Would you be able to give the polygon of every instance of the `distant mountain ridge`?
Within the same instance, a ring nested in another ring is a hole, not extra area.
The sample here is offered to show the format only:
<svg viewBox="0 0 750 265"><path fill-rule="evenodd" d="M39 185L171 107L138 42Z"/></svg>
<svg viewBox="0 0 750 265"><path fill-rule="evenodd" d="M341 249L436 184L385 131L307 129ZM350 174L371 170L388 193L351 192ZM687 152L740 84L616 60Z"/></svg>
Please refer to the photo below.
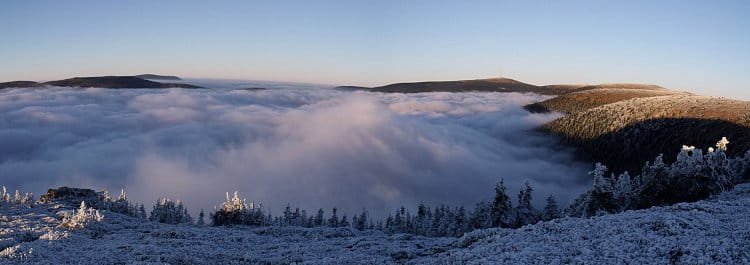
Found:
<svg viewBox="0 0 750 265"><path fill-rule="evenodd" d="M16 87L14 88L21 88L38 87L42 87L45 85L44 84L33 81L9 81L11 82L6 82L0 83L0 89Z"/></svg>
<svg viewBox="0 0 750 265"><path fill-rule="evenodd" d="M162 83L149 80L135 76L100 76L96 77L77 77L41 83L32 81L15 81L0 83L0 89L14 87L43 87L47 86L70 87L95 87L116 89L119 88L203 88L198 86L181 83Z"/></svg>
<svg viewBox="0 0 750 265"><path fill-rule="evenodd" d="M183 79L177 76L162 75L152 74L142 74L140 75L135 75L135 77L136 77L144 79L159 80L183 80Z"/></svg>
<svg viewBox="0 0 750 265"><path fill-rule="evenodd" d="M133 76L103 76L99 77L78 77L48 82L44 83L52 86L71 87L90 87L113 88L202 88L194 85L175 83L162 83L156 82Z"/></svg>
<svg viewBox="0 0 750 265"><path fill-rule="evenodd" d="M508 78L487 78L483 79L448 81L434 81L412 82L395 83L376 87L350 86L339 86L334 89L350 91L353 90L361 90L374 92L395 93L449 92L506 92L535 93L547 95L561 95L576 92L606 88L613 89L662 90L668 90L660 86L648 84L626 83L612 83L595 85L581 84L560 84L539 86Z"/></svg>
<svg viewBox="0 0 750 265"><path fill-rule="evenodd" d="M345 86L336 87L340 90L363 90L375 92L396 93L410 93L433 92L469 92L473 91L490 92L510 92L533 93L552 95L556 95L564 92L557 89L550 89L530 84L507 78L489 78L487 79L466 80L452 81L436 81L420 82L398 83L375 87Z"/></svg>

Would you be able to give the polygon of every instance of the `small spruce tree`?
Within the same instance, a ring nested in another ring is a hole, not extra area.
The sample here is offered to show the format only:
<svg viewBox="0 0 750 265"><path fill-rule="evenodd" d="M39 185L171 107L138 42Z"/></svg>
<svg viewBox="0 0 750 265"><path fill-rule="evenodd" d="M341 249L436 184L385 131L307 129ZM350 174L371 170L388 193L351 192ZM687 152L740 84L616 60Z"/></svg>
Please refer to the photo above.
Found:
<svg viewBox="0 0 750 265"><path fill-rule="evenodd" d="M507 194L503 179L500 179L496 186L495 191L495 197L491 207L491 211L492 225L495 227L511 227L512 225L511 216L512 218L512 208L510 198Z"/></svg>

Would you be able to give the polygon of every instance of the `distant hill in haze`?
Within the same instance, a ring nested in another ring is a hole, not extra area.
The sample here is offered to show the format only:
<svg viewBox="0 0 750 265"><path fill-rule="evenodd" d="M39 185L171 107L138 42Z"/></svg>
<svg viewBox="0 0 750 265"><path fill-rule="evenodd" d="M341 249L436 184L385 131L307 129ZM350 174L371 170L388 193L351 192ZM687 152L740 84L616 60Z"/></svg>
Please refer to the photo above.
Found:
<svg viewBox="0 0 750 265"><path fill-rule="evenodd" d="M361 90L374 92L395 93L447 92L469 92L473 91L484 92L506 92L535 93L547 95L558 95L589 90L610 88L623 89L656 90L667 90L659 86L647 84L618 83L594 85L578 84L562 84L538 86L508 78L488 78L484 79L449 81L436 81L414 82L397 83L375 87L349 86L340 86L335 88L339 90Z"/></svg>
<svg viewBox="0 0 750 265"><path fill-rule="evenodd" d="M183 79L177 76L160 75L152 74L140 74L142 75L137 75L134 77L143 78L141 79L160 80L183 80Z"/></svg>
<svg viewBox="0 0 750 265"><path fill-rule="evenodd" d="M436 81L422 82L398 83L377 87L341 86L336 88L340 90L363 90L375 92L396 93L443 92L469 92L473 91L490 92L527 92L543 94L551 94L555 95L563 92L546 88L521 82L516 80L505 78L490 78L488 79L467 80L453 81Z"/></svg>
<svg viewBox="0 0 750 265"><path fill-rule="evenodd" d="M180 83L162 83L148 80L133 76L100 76L98 77L78 77L41 83L32 81L15 81L0 83L0 89L14 87L43 87L47 86L70 87L91 87L110 88L114 89L121 88L201 88L203 87Z"/></svg>
<svg viewBox="0 0 750 265"><path fill-rule="evenodd" d="M46 86L42 83L40 83L33 81L11 81L9 82L4 82L0 83L0 89L9 88L13 87L16 88L40 87L42 87Z"/></svg>
<svg viewBox="0 0 750 265"><path fill-rule="evenodd" d="M143 77L148 77L155 80L159 79L170 80L183 80L175 76L162 76L147 74L136 76L108 76L86 77L77 77L60 80L46 82L42 83L33 81L13 81L0 83L0 89L9 88L17 88L40 87L52 86L65 87L90 87L111 88L115 89L120 88L203 88L198 86L181 83L164 83L148 80Z"/></svg>
<svg viewBox="0 0 750 265"><path fill-rule="evenodd" d="M133 76L103 76L99 77L78 77L55 81L46 82L45 84L63 87L90 87L113 88L202 88L194 85L175 83L161 83L148 80Z"/></svg>

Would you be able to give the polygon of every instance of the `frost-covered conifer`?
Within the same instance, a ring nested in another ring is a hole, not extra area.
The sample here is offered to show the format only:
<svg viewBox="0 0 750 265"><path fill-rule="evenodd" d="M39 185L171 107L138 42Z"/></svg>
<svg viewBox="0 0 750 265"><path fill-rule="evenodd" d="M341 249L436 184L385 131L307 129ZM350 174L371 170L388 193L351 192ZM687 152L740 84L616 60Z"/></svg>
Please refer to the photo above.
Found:
<svg viewBox="0 0 750 265"><path fill-rule="evenodd" d="M147 214L145 208L143 204L140 204L139 208L138 212L139 211L138 217L145 220L148 219L147 216Z"/></svg>
<svg viewBox="0 0 750 265"><path fill-rule="evenodd" d="M200 226L206 225L205 224L204 217L205 215L203 209L200 210L202 211L200 211L198 220L196 224Z"/></svg>
<svg viewBox="0 0 750 265"><path fill-rule="evenodd" d="M350 225L350 224L348 220L346 215L343 215L342 219L340 223L340 227L349 227Z"/></svg>
<svg viewBox="0 0 750 265"><path fill-rule="evenodd" d="M108 190L104 190L102 195L102 199L101 200L106 204L108 204L112 201L111 198L110 194Z"/></svg>
<svg viewBox="0 0 750 265"><path fill-rule="evenodd" d="M629 207L628 202L632 196L633 182L628 172L626 171L620 175L615 179L614 196L616 201L620 202L620 208L623 209Z"/></svg>
<svg viewBox="0 0 750 265"><path fill-rule="evenodd" d="M552 220L558 218L560 218L562 214L561 213L559 209L556 201L553 195L550 195L546 200L546 204L543 211L542 216L542 220L547 221Z"/></svg>
<svg viewBox="0 0 750 265"><path fill-rule="evenodd" d="M491 211L492 225L495 227L511 227L513 222L512 221L512 207L510 199L506 192L506 188L504 185L504 180L500 179L496 186L495 191L495 197L493 202L491 206Z"/></svg>
<svg viewBox="0 0 750 265"><path fill-rule="evenodd" d="M324 224L324 212L322 208L320 208L317 213L313 221L313 226L323 226Z"/></svg>
<svg viewBox="0 0 750 265"><path fill-rule="evenodd" d="M730 143L726 137L722 137L722 139L719 139L721 140L717 142L716 146L719 150L726 151L727 149L727 145Z"/></svg>
<svg viewBox="0 0 750 265"><path fill-rule="evenodd" d="M293 214L291 211L290 205L288 204L287 204L283 213L282 220L282 225L292 225L293 223L293 218L294 220Z"/></svg>
<svg viewBox="0 0 750 265"><path fill-rule="evenodd" d="M20 204L28 207L32 207L34 203L33 194L34 193L24 193L24 195L21 200L20 203Z"/></svg>
<svg viewBox="0 0 750 265"><path fill-rule="evenodd" d="M494 226L492 208L490 204L483 201L476 204L474 211L469 221L469 227L472 229L476 229L489 228Z"/></svg>
<svg viewBox="0 0 750 265"><path fill-rule="evenodd" d="M467 220L466 213L464 206L460 206L456 211L455 220L455 229L456 229L453 235L451 236L457 237L461 236L466 230L466 224Z"/></svg>
<svg viewBox="0 0 750 265"><path fill-rule="evenodd" d="M364 230L367 228L366 226L368 222L368 216L367 212L364 208L358 218L355 214L352 220L353 220L353 227L358 230Z"/></svg>
<svg viewBox="0 0 750 265"><path fill-rule="evenodd" d="M595 169L588 173L593 177L594 181L594 189L600 192L612 192L613 188L612 179L610 178L606 178L605 175L608 169L606 166L596 162Z"/></svg>
<svg viewBox="0 0 750 265"><path fill-rule="evenodd" d="M9 193L7 192L7 188L4 186L2 186L2 197L0 197L0 199L6 203L11 203L11 197Z"/></svg>
<svg viewBox="0 0 750 265"><path fill-rule="evenodd" d="M518 198L518 204L516 208L516 226L519 227L524 225L536 223L538 220L538 214L534 208L532 204L532 194L533 190L529 183L526 181L524 188L519 191Z"/></svg>
<svg viewBox="0 0 750 265"><path fill-rule="evenodd" d="M337 208L333 208L332 211L332 215L330 219L328 221L328 226L331 227L338 227L339 225L339 220L337 216Z"/></svg>

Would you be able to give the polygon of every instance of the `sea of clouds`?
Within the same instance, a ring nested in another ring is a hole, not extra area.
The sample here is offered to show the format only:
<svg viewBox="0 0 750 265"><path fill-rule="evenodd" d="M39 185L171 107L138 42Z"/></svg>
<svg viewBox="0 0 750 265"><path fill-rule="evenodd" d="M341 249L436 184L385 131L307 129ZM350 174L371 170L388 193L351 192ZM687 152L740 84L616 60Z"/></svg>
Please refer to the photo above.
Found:
<svg viewBox="0 0 750 265"><path fill-rule="evenodd" d="M575 161L570 150L555 148L556 140L533 131L535 127L555 118L558 114L531 114L522 109L522 105L545 99L541 95L509 93L444 93L388 94L340 91L323 87L304 85L252 84L270 88L262 91L232 89L249 84L222 82L209 89L174 89L156 90L87 88L8 89L0 91L0 184L39 194L52 186L75 186L116 191L125 188L131 201L142 202L149 208L161 196L182 200L194 212L202 208L209 212L222 202L225 192L238 190L242 197L262 203L277 216L287 204L312 212L320 208L338 207L350 215L363 208L380 217L402 205L412 207L418 203L460 205L470 208L479 200L492 200L494 185L502 176L513 195L526 180L534 187L536 205L541 206L546 195L553 194L564 206L589 183L586 172L590 165Z"/></svg>

